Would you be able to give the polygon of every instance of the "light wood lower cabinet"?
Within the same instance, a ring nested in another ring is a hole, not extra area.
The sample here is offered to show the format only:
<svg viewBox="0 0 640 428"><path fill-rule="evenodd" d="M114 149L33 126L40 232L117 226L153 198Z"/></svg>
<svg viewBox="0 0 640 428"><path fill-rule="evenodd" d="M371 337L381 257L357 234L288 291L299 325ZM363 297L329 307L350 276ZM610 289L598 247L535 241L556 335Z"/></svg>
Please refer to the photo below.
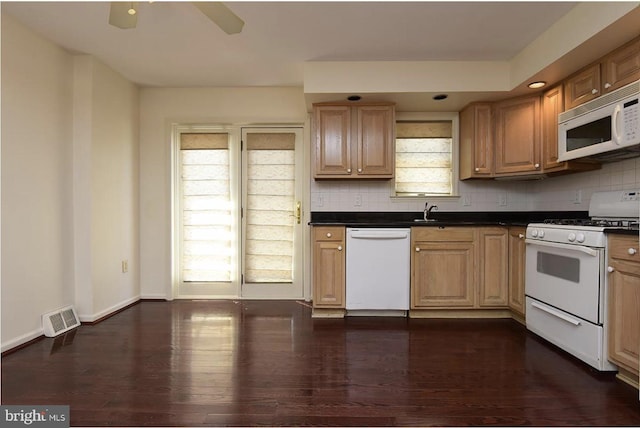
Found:
<svg viewBox="0 0 640 428"><path fill-rule="evenodd" d="M640 252L637 236L622 236L610 235L608 241L609 258L608 263L608 317L607 321L609 360L621 368L633 374L637 382L639 372L640 344Z"/></svg>
<svg viewBox="0 0 640 428"><path fill-rule="evenodd" d="M508 271L509 293L509 308L523 317L525 314L525 256L526 247L525 243L526 227L509 227L509 267Z"/></svg>
<svg viewBox="0 0 640 428"><path fill-rule="evenodd" d="M473 308L475 304L474 284L475 280L474 269L475 254L474 233L472 228L418 228L412 228L412 252L411 263L412 267L411 284L411 309L417 309L437 307L441 308Z"/></svg>
<svg viewBox="0 0 640 428"><path fill-rule="evenodd" d="M313 304L314 308L332 308L339 309L345 307L345 227L313 227Z"/></svg>
<svg viewBox="0 0 640 428"><path fill-rule="evenodd" d="M508 234L506 229L502 227L487 227L478 229L479 253L478 263L479 269L478 292L478 307L506 307L508 304L508 266L509 262L508 245Z"/></svg>

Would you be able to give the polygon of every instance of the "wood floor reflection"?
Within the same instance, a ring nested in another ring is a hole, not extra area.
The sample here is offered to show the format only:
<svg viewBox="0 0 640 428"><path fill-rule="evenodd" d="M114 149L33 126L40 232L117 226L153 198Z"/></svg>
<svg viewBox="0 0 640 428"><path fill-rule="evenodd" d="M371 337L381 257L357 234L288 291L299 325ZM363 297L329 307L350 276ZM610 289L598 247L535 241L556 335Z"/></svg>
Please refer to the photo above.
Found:
<svg viewBox="0 0 640 428"><path fill-rule="evenodd" d="M296 426L313 425L336 426L416 426L506 425L565 426L640 425L640 404L637 390L617 380L611 373L601 374L527 332L525 328L511 320L427 320L390 318L312 319L309 306L299 302L245 301L178 301L170 302L142 302L98 324L80 327L66 337L42 340L2 358L2 404L70 404L72 426Z"/></svg>

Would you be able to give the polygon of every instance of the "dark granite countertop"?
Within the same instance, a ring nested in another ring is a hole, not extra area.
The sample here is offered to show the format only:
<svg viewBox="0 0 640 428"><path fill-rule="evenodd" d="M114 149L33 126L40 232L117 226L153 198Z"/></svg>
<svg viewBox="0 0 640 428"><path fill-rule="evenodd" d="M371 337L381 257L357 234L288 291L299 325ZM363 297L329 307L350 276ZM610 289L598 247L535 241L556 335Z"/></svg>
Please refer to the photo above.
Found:
<svg viewBox="0 0 640 428"><path fill-rule="evenodd" d="M524 212L507 211L489 212L442 212L434 211L430 215L435 221L424 222L416 220L423 220L423 212L311 212L311 220L309 224L313 226L377 227L402 227L423 226L432 227L437 226L441 227L448 226L525 226L529 223L536 222L541 222L545 219L554 218L588 218L588 211L546 211Z"/></svg>

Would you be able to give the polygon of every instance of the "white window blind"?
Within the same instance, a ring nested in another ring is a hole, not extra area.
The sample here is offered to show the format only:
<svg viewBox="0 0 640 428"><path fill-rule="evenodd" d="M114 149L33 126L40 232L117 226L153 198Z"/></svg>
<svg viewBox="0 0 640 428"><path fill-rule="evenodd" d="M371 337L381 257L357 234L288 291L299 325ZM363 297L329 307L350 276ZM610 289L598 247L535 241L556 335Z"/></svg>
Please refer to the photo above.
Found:
<svg viewBox="0 0 640 428"><path fill-rule="evenodd" d="M232 201L230 195L230 183L228 133L195 133L193 134L181 134L180 143L182 198L182 281L187 282L231 282Z"/></svg>
<svg viewBox="0 0 640 428"><path fill-rule="evenodd" d="M294 213L295 195L294 191L295 177L295 133L248 133L246 142L247 164L247 199L245 253L245 283L291 283L293 274L293 259Z"/></svg>
<svg viewBox="0 0 640 428"><path fill-rule="evenodd" d="M452 151L452 121L422 121L420 122L396 122L396 165L395 192L396 196L452 195L453 166Z"/></svg>

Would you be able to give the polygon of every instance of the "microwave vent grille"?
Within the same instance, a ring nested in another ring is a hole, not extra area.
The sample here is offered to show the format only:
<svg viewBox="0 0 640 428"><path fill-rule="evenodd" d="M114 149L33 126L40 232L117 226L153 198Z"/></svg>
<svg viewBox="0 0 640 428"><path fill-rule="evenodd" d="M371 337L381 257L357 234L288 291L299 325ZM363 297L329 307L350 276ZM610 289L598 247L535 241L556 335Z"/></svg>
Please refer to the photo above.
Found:
<svg viewBox="0 0 640 428"><path fill-rule="evenodd" d="M623 99L640 93L640 81L636 81L617 90L592 100L565 112L559 114L558 120L561 123L574 118L598 108L617 102Z"/></svg>

